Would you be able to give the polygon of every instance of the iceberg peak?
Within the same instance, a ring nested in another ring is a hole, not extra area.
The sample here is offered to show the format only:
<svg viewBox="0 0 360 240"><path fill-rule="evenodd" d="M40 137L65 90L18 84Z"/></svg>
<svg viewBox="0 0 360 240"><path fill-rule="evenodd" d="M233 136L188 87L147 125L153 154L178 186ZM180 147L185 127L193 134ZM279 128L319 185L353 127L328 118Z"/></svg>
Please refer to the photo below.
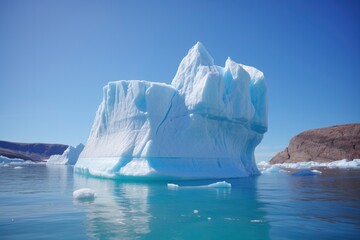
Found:
<svg viewBox="0 0 360 240"><path fill-rule="evenodd" d="M194 79L198 71L198 67L209 67L214 66L214 61L212 57L201 42L197 42L188 52L188 53L182 60L178 68L176 75L172 81L171 85L182 93L184 93L192 89Z"/></svg>
<svg viewBox="0 0 360 240"><path fill-rule="evenodd" d="M198 41L189 51L188 56L194 57L198 59L200 61L200 65L206 66L210 66L214 65L214 61L212 57L205 47L202 43Z"/></svg>
<svg viewBox="0 0 360 240"><path fill-rule="evenodd" d="M141 178L191 179L212 178L226 178L241 177L259 174L255 161L254 154L255 147L260 143L267 128L267 92L263 74L255 68L239 64L228 58L224 67L216 66L213 59L201 42L197 42L182 60L171 84L132 80L111 82L104 87L104 97L99 107L86 145L75 166L75 172L105 177L120 178L136 177Z"/></svg>

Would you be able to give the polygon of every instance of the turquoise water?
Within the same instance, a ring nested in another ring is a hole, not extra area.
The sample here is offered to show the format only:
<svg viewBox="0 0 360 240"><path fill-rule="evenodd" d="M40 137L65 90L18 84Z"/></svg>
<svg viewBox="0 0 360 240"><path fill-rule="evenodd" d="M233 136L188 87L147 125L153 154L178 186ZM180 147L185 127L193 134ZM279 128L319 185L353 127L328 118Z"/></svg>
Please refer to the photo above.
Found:
<svg viewBox="0 0 360 240"><path fill-rule="evenodd" d="M288 174L266 174L256 177L226 180L232 184L232 189L181 188L174 190L167 189L167 182L123 182L85 177L73 174L73 168L64 166L28 165L18 169L12 165L5 167L0 165L0 239L225 239L359 239L360 233L360 170L324 170L320 176L309 176L295 177ZM75 201L72 196L73 191L85 187L94 189L97 195L94 201ZM180 185L200 185L212 183L215 181L185 181L176 183Z"/></svg>

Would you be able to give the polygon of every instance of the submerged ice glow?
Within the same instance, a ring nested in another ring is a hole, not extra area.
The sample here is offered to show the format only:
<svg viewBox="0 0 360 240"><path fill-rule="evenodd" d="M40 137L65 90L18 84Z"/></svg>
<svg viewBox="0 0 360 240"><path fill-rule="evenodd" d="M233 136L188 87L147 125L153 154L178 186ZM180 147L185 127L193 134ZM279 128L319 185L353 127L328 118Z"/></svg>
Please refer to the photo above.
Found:
<svg viewBox="0 0 360 240"><path fill-rule="evenodd" d="M171 85L137 80L111 82L105 86L103 98L96 115L88 141L75 166L77 172L106 177L123 177L198 178L222 178L247 176L259 173L254 158L254 149L260 142L267 129L267 93L263 73L255 68L236 63L228 58L224 67L214 66L214 61L203 45L199 42L191 48L181 63Z"/></svg>

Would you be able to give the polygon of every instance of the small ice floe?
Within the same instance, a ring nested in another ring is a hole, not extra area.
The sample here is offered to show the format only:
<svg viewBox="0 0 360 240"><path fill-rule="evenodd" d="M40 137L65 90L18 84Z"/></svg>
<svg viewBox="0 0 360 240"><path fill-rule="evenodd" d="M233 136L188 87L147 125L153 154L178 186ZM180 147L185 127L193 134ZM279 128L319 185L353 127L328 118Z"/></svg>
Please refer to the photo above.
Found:
<svg viewBox="0 0 360 240"><path fill-rule="evenodd" d="M352 160L342 159L344 160L340 160L328 163L327 166L327 167L332 168L360 168L360 159L356 159Z"/></svg>
<svg viewBox="0 0 360 240"><path fill-rule="evenodd" d="M337 168L344 168L348 169L353 168L360 168L360 159L355 159L351 160L343 159L344 160L339 160L335 161L322 163L313 161L305 162L287 163L277 164L275 165L280 166L286 168L299 169L315 167Z"/></svg>
<svg viewBox="0 0 360 240"><path fill-rule="evenodd" d="M321 173L321 172L317 170L306 169L302 169L300 170L295 172L290 175L295 176L311 176L320 175Z"/></svg>
<svg viewBox="0 0 360 240"><path fill-rule="evenodd" d="M173 190L177 190L179 187L179 185L170 183L168 183L167 186L167 188Z"/></svg>
<svg viewBox="0 0 360 240"><path fill-rule="evenodd" d="M273 166L270 167L263 171L262 172L263 174L278 173L285 173L287 172L278 166L273 165Z"/></svg>
<svg viewBox="0 0 360 240"><path fill-rule="evenodd" d="M0 155L0 162L4 164L7 163L24 163L25 161L25 160L17 158L10 158Z"/></svg>
<svg viewBox="0 0 360 240"><path fill-rule="evenodd" d="M207 218L208 222L209 221L213 219L210 217Z"/></svg>
<svg viewBox="0 0 360 240"><path fill-rule="evenodd" d="M225 181L220 181L222 182L216 182L211 184L205 185L186 186L180 186L176 184L170 183L167 184L167 188L171 190L176 190L180 188L184 189L185 188L187 189L192 188L190 189L199 188L231 188L231 184Z"/></svg>
<svg viewBox="0 0 360 240"><path fill-rule="evenodd" d="M87 188L82 188L73 192L73 198L80 201L93 201L95 199L96 195L95 191L93 189Z"/></svg>
<svg viewBox="0 0 360 240"><path fill-rule="evenodd" d="M24 167L20 166L15 166L14 169L22 169Z"/></svg>
<svg viewBox="0 0 360 240"><path fill-rule="evenodd" d="M235 218L226 217L225 219L224 217L224 220L233 221L238 221L241 219Z"/></svg>
<svg viewBox="0 0 360 240"><path fill-rule="evenodd" d="M258 166L269 166L269 162L267 161L260 161L262 162L258 162L257 165Z"/></svg>
<svg viewBox="0 0 360 240"><path fill-rule="evenodd" d="M263 220L255 219L254 220L250 220L251 223L259 223L263 222Z"/></svg>
<svg viewBox="0 0 360 240"><path fill-rule="evenodd" d="M231 184L225 181L220 181L222 182L218 182L211 184L205 186L205 187L212 188L231 188Z"/></svg>
<svg viewBox="0 0 360 240"><path fill-rule="evenodd" d="M194 210L193 211L194 214L198 214L199 212L200 211L196 209Z"/></svg>

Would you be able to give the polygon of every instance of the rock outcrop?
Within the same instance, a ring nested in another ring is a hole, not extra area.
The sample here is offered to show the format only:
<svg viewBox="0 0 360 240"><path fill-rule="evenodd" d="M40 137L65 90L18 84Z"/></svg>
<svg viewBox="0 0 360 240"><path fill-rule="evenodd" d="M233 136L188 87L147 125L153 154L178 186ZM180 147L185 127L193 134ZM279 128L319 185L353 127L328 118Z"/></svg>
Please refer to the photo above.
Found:
<svg viewBox="0 0 360 240"><path fill-rule="evenodd" d="M26 160L30 160L36 162L42 161L48 159L51 155L58 154L62 155L69 145L57 144L33 143L19 143L4 141L0 141L0 155L10 158L18 158Z"/></svg>
<svg viewBox="0 0 360 240"><path fill-rule="evenodd" d="M282 163L305 162L311 161L322 162L329 162L344 159L352 160L353 159L360 159L360 124L344 124L346 125L341 125L305 131L292 138L287 148L273 157L270 161L271 164Z"/></svg>

